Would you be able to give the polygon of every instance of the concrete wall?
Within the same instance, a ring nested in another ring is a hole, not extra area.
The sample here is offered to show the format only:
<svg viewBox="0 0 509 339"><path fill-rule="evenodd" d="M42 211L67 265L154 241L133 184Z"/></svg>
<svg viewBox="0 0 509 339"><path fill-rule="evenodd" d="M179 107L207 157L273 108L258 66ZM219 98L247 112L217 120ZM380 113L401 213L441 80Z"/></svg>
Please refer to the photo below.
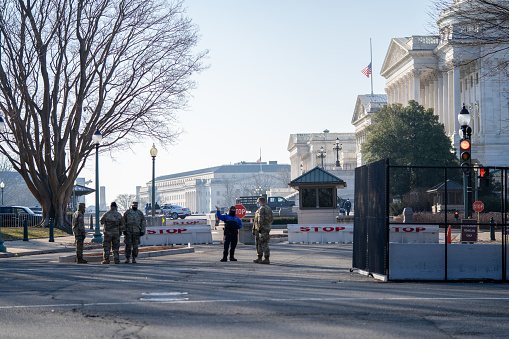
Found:
<svg viewBox="0 0 509 339"><path fill-rule="evenodd" d="M338 209L332 208L334 209L322 209L316 208L318 209L310 209L298 210L298 220L299 224L336 224L336 216L339 214Z"/></svg>
<svg viewBox="0 0 509 339"><path fill-rule="evenodd" d="M389 249L389 280L445 280L445 244L415 244L391 243ZM502 280L502 264L501 245L491 244L448 244L447 248L448 261L447 264L447 280L473 279L487 279Z"/></svg>

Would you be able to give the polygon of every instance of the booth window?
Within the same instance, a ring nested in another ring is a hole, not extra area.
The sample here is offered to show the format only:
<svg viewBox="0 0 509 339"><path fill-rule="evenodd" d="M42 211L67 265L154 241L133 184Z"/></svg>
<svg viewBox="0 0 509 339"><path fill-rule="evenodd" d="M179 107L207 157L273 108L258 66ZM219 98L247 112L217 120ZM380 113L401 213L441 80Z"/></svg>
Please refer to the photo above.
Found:
<svg viewBox="0 0 509 339"><path fill-rule="evenodd" d="M330 208L334 207L334 188L304 188L300 190L302 197L302 208Z"/></svg>
<svg viewBox="0 0 509 339"><path fill-rule="evenodd" d="M330 208L334 206L333 201L333 189L331 188L319 188L318 191L318 196L319 202L318 206L321 208Z"/></svg>
<svg viewBox="0 0 509 339"><path fill-rule="evenodd" d="M315 208L317 205L317 196L316 192L317 193L315 188L307 189L305 188L301 190L302 196L302 207L305 208Z"/></svg>

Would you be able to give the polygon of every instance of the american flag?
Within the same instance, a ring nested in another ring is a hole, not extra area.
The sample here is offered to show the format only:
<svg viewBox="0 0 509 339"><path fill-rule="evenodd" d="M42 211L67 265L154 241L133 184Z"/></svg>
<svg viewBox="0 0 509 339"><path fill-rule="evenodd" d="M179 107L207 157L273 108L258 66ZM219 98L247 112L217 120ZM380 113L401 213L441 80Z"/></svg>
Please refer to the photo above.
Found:
<svg viewBox="0 0 509 339"><path fill-rule="evenodd" d="M361 72L369 78L372 73L372 71L371 62L367 67L362 70Z"/></svg>

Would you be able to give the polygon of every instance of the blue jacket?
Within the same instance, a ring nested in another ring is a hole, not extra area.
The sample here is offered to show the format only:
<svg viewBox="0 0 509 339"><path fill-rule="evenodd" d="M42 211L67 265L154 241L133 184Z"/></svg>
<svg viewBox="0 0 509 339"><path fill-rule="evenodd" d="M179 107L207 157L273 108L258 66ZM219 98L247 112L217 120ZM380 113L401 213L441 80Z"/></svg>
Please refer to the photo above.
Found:
<svg viewBox="0 0 509 339"><path fill-rule="evenodd" d="M216 217L220 220L225 221L229 221L231 220L236 221L239 226L239 229L242 228L242 223L240 219L236 216L233 217L228 215L229 214L223 214L225 215L220 214L220 211L216 211Z"/></svg>

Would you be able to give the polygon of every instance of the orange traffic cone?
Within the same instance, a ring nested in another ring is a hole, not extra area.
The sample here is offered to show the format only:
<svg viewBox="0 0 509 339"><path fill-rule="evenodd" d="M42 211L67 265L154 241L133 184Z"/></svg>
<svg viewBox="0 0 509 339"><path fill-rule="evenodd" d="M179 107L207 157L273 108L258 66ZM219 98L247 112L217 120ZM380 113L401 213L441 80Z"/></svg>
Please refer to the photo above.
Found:
<svg viewBox="0 0 509 339"><path fill-rule="evenodd" d="M451 226L449 225L447 233L447 244L451 244Z"/></svg>

